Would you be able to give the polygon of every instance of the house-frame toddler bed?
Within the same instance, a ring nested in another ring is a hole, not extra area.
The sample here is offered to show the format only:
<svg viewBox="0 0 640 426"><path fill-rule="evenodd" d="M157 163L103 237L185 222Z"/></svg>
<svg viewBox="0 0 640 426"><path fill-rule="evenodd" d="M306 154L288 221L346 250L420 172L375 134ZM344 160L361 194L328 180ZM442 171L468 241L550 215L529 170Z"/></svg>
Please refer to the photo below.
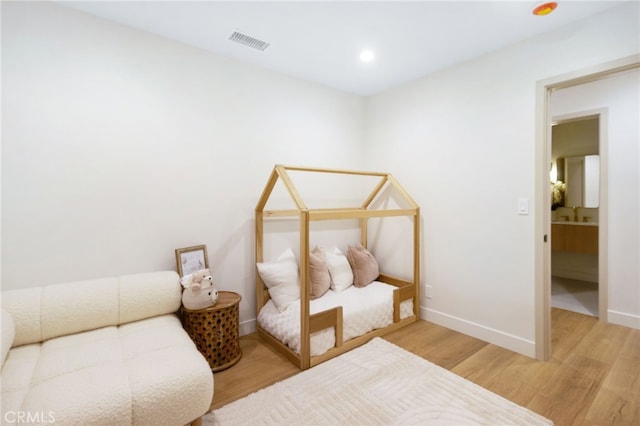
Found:
<svg viewBox="0 0 640 426"><path fill-rule="evenodd" d="M418 206L392 175L388 173L275 165L255 209L255 255L257 264L264 261L264 222L272 218L299 218L299 252L300 295L299 302L299 352L293 350L270 333L257 322L257 332L260 337L289 359L295 365L304 370L343 353L363 344L375 337L382 336L417 320L419 305L419 271L420 248L419 233L420 210ZM380 272L376 281L383 283L378 285L383 287L392 286L393 314L389 325L369 331L364 334L344 341L343 336L343 307L338 306L311 314L310 308L310 242L309 234L311 221L333 220L359 220L361 246L367 248L367 226L369 218L398 217L406 216L413 222L413 276L411 280L403 279ZM349 175L379 177L379 181L360 206L344 208L333 208L311 209L307 207L290 177L289 172L304 172L322 174ZM279 180L284 185L293 202L295 209L285 210L264 210L275 186ZM332 328L335 336L335 345L319 355L313 356L311 352L311 334ZM394 189L408 207L406 208L373 208L374 202L386 188ZM270 296L267 288L258 271L256 271L256 315L269 302Z"/></svg>

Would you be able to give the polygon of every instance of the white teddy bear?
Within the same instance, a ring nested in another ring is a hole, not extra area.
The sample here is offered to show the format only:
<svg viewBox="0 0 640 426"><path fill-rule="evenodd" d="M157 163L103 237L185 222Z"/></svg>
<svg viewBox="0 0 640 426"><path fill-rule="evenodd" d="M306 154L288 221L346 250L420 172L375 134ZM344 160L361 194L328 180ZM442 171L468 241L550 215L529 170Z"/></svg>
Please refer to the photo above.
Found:
<svg viewBox="0 0 640 426"><path fill-rule="evenodd" d="M214 306L218 299L218 291L213 285L213 279L209 269L202 269L189 276L184 277L181 281L184 288L182 295L182 303L185 308L193 310L205 309L209 307Z"/></svg>

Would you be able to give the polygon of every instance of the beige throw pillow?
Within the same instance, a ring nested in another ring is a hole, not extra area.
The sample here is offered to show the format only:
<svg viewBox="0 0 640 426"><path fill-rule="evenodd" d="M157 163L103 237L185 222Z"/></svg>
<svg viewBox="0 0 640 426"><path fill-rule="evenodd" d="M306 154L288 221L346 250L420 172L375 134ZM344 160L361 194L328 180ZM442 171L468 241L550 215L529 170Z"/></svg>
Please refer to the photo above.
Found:
<svg viewBox="0 0 640 426"><path fill-rule="evenodd" d="M321 256L317 253L317 249L316 249L309 254L310 276L310 299L317 299L326 293L330 289L331 280L328 268Z"/></svg>
<svg viewBox="0 0 640 426"><path fill-rule="evenodd" d="M379 267L378 263L372 254L365 248L359 244L356 246L348 246L347 257L352 268L354 279L354 285L357 287L364 287L376 280L379 276Z"/></svg>

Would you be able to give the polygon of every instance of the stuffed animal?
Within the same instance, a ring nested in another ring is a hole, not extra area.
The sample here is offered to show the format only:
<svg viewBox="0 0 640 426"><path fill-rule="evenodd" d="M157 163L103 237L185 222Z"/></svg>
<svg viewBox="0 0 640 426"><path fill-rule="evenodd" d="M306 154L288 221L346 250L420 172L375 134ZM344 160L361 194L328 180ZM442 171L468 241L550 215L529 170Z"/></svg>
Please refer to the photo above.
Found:
<svg viewBox="0 0 640 426"><path fill-rule="evenodd" d="M185 308L193 310L204 309L215 305L218 299L218 291L213 285L213 279L209 269L202 269L189 276L184 277L181 281L184 288L182 295L182 303Z"/></svg>

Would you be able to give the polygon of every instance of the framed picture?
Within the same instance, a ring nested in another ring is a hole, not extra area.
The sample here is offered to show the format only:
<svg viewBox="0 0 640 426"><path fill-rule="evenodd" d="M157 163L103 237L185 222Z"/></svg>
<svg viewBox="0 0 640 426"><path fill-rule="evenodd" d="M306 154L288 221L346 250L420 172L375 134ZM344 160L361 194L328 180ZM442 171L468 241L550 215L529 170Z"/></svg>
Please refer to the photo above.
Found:
<svg viewBox="0 0 640 426"><path fill-rule="evenodd" d="M175 250L177 269L178 274L182 277L195 272L201 269L209 268L207 251L206 249L206 245L199 245L190 247L177 249Z"/></svg>

